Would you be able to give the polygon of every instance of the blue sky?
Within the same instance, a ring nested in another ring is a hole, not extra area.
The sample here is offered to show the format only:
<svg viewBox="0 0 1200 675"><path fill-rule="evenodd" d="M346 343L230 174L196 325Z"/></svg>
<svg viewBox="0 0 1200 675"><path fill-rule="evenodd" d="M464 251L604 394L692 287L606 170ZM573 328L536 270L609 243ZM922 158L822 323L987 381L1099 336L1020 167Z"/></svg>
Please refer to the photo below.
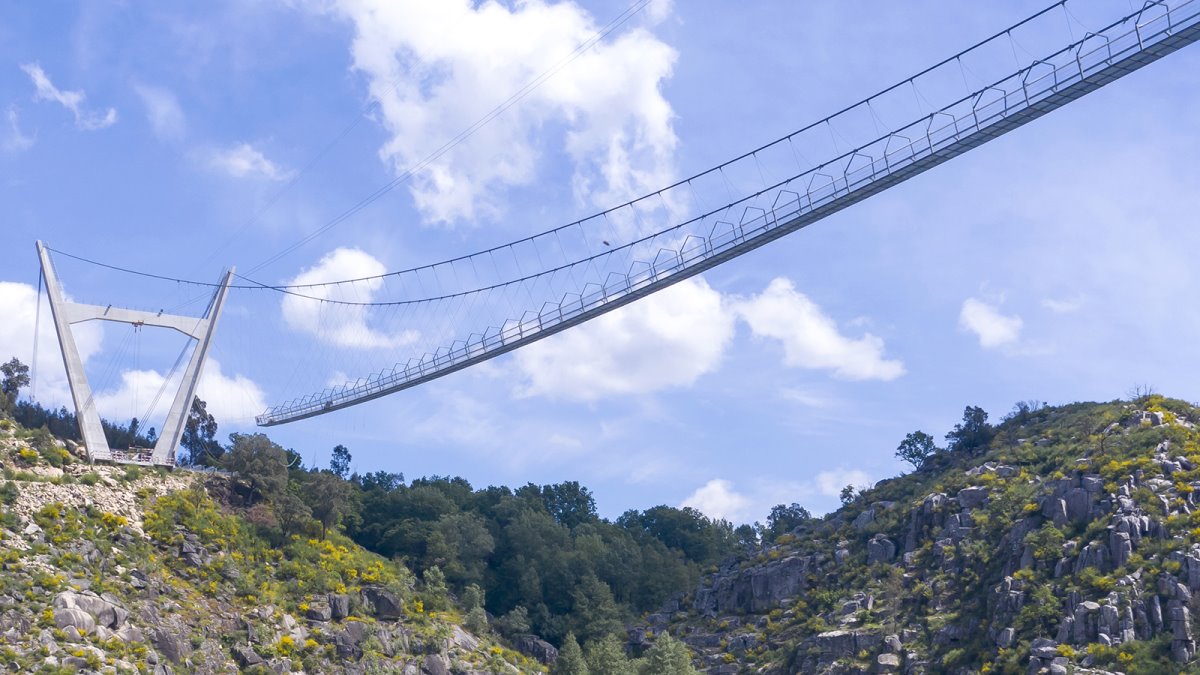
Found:
<svg viewBox="0 0 1200 675"><path fill-rule="evenodd" d="M944 435L967 405L982 405L997 418L1022 399L1062 402L1119 398L1137 383L1195 401L1199 315L1190 298L1200 234L1193 226L1200 145L1200 51L1190 47L1003 138L686 284L514 355L363 406L268 431L273 438L323 465L337 442L350 446L358 469L461 475L478 485L579 480L593 489L604 515L660 504L691 504L734 521L762 519L773 503L797 501L819 512L834 507L843 484L872 482L904 470L892 457L896 444L914 428ZM0 12L0 245L6 253L0 292L0 354L31 359L37 273L34 239L86 257L172 276L214 280L226 264L248 271L321 226L461 131L626 8L626 3L331 2L206 3L203 9L145 4L11 5ZM253 274L266 283L404 268L478 249L554 226L742 153L892 83L1043 7L1041 2L661 3L657 1L425 172L313 241ZM203 390L225 431L248 430L256 408L301 395L353 366L357 378L410 355L319 336L275 296L235 293L221 326ZM87 326L79 337L104 412L124 419L147 407L181 344L163 336L130 337L127 326ZM60 260L68 292L83 301L151 306L196 295ZM51 333L42 332L37 398L53 405L67 401ZM1096 15L1127 10L1127 2L1096 3Z"/></svg>

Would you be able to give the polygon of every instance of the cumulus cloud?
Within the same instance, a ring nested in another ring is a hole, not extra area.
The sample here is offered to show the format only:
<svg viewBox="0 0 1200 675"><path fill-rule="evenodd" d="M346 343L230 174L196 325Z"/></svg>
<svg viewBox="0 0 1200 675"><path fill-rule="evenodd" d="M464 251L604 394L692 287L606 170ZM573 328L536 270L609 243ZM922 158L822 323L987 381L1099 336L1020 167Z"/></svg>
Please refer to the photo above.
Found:
<svg viewBox="0 0 1200 675"><path fill-rule="evenodd" d="M698 510L713 519L723 519L739 523L746 515L747 509L751 503L750 499L734 490L731 482L723 479L712 479L696 490L679 505L683 507L690 507Z"/></svg>
<svg viewBox="0 0 1200 675"><path fill-rule="evenodd" d="M5 361L14 356L32 368L35 318L38 313L38 294L34 287L26 284L0 281L0 346L0 360ZM50 406L72 405L70 393L48 301L43 298L40 316L39 342L36 366L36 392L38 400ZM103 334L100 327L94 321L75 325L73 331L77 347L85 363L100 351Z"/></svg>
<svg viewBox="0 0 1200 675"><path fill-rule="evenodd" d="M981 347L989 349L1011 344L1018 341L1023 322L1019 315L1007 316L1000 313L998 308L975 298L968 298L963 304L960 312L959 323L962 328L973 333L978 337Z"/></svg>
<svg viewBox="0 0 1200 675"><path fill-rule="evenodd" d="M776 277L760 295L736 303L735 308L739 316L744 319L756 336L780 340L784 349L784 363L788 366L831 371L835 376L851 380L892 380L904 374L905 370L902 361L884 358L884 341L868 332L858 339L843 336L834 320L825 314L817 304L795 289L791 281Z"/></svg>
<svg viewBox="0 0 1200 675"><path fill-rule="evenodd" d="M15 106L10 106L6 111L6 122L8 129L0 146L6 154L15 154L25 151L34 145L36 138L25 134L20 127L19 114Z"/></svg>
<svg viewBox="0 0 1200 675"><path fill-rule="evenodd" d="M664 389L691 385L701 376L715 369L734 334L734 319L721 295L701 279L690 279L567 331L528 346L516 352L516 363L526 381L518 390L520 394L588 401L611 395L642 394Z"/></svg>
<svg viewBox="0 0 1200 675"><path fill-rule="evenodd" d="M126 370L120 373L120 384L115 388L94 392L95 406L102 417L123 423L136 416L143 423L148 419L157 419L166 414L172 401L177 385L168 390L164 386L166 377L155 370ZM164 393L155 401L160 389Z"/></svg>
<svg viewBox="0 0 1200 675"><path fill-rule="evenodd" d="M386 334L368 326L366 308L361 306L333 304L321 301L369 302L383 285L382 278L359 282L307 288L300 291L305 297L293 294L285 295L281 305L283 316L288 326L316 337L320 340L340 347L361 348L388 348L412 344L419 336L415 331L406 330L396 334ZM386 272L385 266L371 255L357 248L337 248L322 258L317 265L303 271L286 283L290 285L306 285L381 275Z"/></svg>
<svg viewBox="0 0 1200 675"><path fill-rule="evenodd" d="M170 140L181 138L184 134L186 129L186 120L182 108L173 93L167 89L143 84L135 84L134 89L143 102L147 118L155 135L160 138Z"/></svg>
<svg viewBox="0 0 1200 675"><path fill-rule="evenodd" d="M874 482L870 475L861 470L841 468L819 472L814 478L813 484L816 494L827 497L839 496L841 491L845 486L850 485L860 489L870 487Z"/></svg>
<svg viewBox="0 0 1200 675"><path fill-rule="evenodd" d="M673 111L661 92L662 83L670 77L677 54L641 24L590 46L535 87L526 89L602 29L586 10L573 2L551 3L535 0L507 4L491 1L392 2L387 0L335 0L334 11L354 23L356 34L351 49L355 68L367 75L371 97L379 101L381 121L391 135L380 154L399 174L416 169L409 187L421 212L431 221L450 222L499 213L503 189L528 184L536 177L540 153L565 151L574 164L573 186L580 201L608 205L668 184L674 173L673 154L677 141L672 125ZM444 144L472 128L470 139L423 165L422 161L442 151ZM475 124L518 92L520 101L483 125ZM657 1L645 15L652 22L664 18L670 3ZM545 147L554 129L565 129L560 147Z"/></svg>
<svg viewBox="0 0 1200 675"><path fill-rule="evenodd" d="M70 91L57 89L38 63L29 63L20 66L30 78L36 88L35 99L57 102L72 112L76 127L83 130L94 130L109 127L117 122L117 110L111 107L103 113L92 112L84 109L83 105L86 95L83 91Z"/></svg>
<svg viewBox="0 0 1200 675"><path fill-rule="evenodd" d="M135 416L142 420L161 420L167 413L181 385L181 372L167 381L165 376L156 370L127 370L120 373L121 383L115 388L95 393L96 407L103 417L123 422ZM218 360L209 358L206 362L197 390L197 395L206 402L208 412L222 425L243 426L267 408L263 391L252 379L239 374L229 376L224 373Z"/></svg>
<svg viewBox="0 0 1200 675"><path fill-rule="evenodd" d="M761 294L750 298L725 297L700 278L691 279L516 352L515 362L524 380L516 392L524 396L537 395L588 402L610 396L647 393L691 385L702 375L715 371L734 336L737 320L744 320L754 335L778 340L783 344L785 366L831 371L834 376L852 380L892 380L905 373L902 361L885 358L883 340L868 333L857 339L840 334L836 323L786 279L775 278ZM824 402L808 393L786 390L782 396L808 405L819 406Z"/></svg>
<svg viewBox="0 0 1200 675"><path fill-rule="evenodd" d="M254 177L261 177L271 180L278 181L287 179L291 173L284 170L278 165L270 160L261 152L248 143L240 143L228 148L212 150L209 156L209 165L213 168L221 171L235 178Z"/></svg>

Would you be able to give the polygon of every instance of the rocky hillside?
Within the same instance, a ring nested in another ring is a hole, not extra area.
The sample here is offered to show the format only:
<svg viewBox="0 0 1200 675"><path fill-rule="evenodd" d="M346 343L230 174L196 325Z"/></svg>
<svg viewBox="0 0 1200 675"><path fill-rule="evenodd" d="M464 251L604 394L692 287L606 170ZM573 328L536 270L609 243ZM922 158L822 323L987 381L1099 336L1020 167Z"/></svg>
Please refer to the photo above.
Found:
<svg viewBox="0 0 1200 675"><path fill-rule="evenodd" d="M1098 672L1155 673L1199 672L1194 614L1200 607L1200 503L1193 494L1200 485L1200 410L1181 401L1151 395L1136 401L1021 409L997 427L988 427L985 442L935 453L918 470L850 497L843 509L712 568L694 592L667 605L629 633L635 646L666 630L694 649L709 673L1075 673Z"/></svg>
<svg viewBox="0 0 1200 675"><path fill-rule="evenodd" d="M221 497L231 492L230 478L213 475L80 464L67 448L44 433L31 433L0 419L0 503L0 665L11 672L223 673L228 672L396 672L413 674L545 672L542 665L508 649L489 636L485 619L477 636L461 627L465 619L437 577L418 583L406 568L367 552L332 531L326 540L293 536L277 542L265 538L258 522L265 513L229 507Z"/></svg>

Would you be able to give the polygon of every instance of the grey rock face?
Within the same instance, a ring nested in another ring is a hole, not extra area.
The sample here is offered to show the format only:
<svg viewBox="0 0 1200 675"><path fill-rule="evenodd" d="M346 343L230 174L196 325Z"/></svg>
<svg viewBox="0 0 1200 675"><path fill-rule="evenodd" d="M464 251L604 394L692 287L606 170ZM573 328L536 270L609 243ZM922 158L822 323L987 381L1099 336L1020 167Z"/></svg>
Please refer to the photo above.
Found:
<svg viewBox="0 0 1200 675"><path fill-rule="evenodd" d="M557 659L558 653L557 649L548 643L533 635L522 635L514 639L514 647L521 653L531 657L546 665L552 665Z"/></svg>
<svg viewBox="0 0 1200 675"><path fill-rule="evenodd" d="M369 587L362 589L362 597L373 609L376 618L393 620L401 618L403 614L401 602L395 594L382 588L374 587Z"/></svg>
<svg viewBox="0 0 1200 675"><path fill-rule="evenodd" d="M713 577L702 582L695 595L694 605L700 612L709 616L736 614L741 612L762 613L779 606L784 600L795 597L807 589L807 577L816 568L815 560L806 556L790 556L767 564L744 569L733 569L717 573Z"/></svg>
<svg viewBox="0 0 1200 675"><path fill-rule="evenodd" d="M449 663L445 657L439 654L430 654L425 657L422 665L421 672L425 675L450 675Z"/></svg>
<svg viewBox="0 0 1200 675"><path fill-rule="evenodd" d="M85 634L93 632L96 628L96 623L92 616L83 610L75 608L58 608L53 611L54 619L56 626L61 629L65 629L69 627L73 627L81 634Z"/></svg>
<svg viewBox="0 0 1200 675"><path fill-rule="evenodd" d="M244 669L257 665L264 664L263 658L259 655L248 645L239 645L232 648L232 653L239 666Z"/></svg>
<svg viewBox="0 0 1200 675"><path fill-rule="evenodd" d="M182 665L191 652L191 646L178 636L160 628L155 628L151 634L151 642L160 653L173 663Z"/></svg>
<svg viewBox="0 0 1200 675"><path fill-rule="evenodd" d="M1058 656L1056 642L1047 638L1036 638L1031 642L1030 649L1031 657L1052 659Z"/></svg>
<svg viewBox="0 0 1200 675"><path fill-rule="evenodd" d="M349 616L349 596L345 594L334 594L330 593L327 597L328 602L332 619L340 621Z"/></svg>
<svg viewBox="0 0 1200 675"><path fill-rule="evenodd" d="M893 673L899 671L901 663L899 655L890 653L877 655L876 662L876 672L881 673Z"/></svg>
<svg viewBox="0 0 1200 675"><path fill-rule="evenodd" d="M988 489L985 487L976 486L964 488L957 493L957 498L960 505L964 508L976 508L986 503L988 496Z"/></svg>
<svg viewBox="0 0 1200 675"><path fill-rule="evenodd" d="M998 647L1003 648L1008 648L1012 646L1015 636L1015 629L1011 627L1006 627L999 632L995 641Z"/></svg>
<svg viewBox="0 0 1200 675"><path fill-rule="evenodd" d="M359 659L363 654L360 644L366 637L366 629L363 623L355 621L346 623L343 630L334 636L334 643L336 652L340 658L355 660Z"/></svg>
<svg viewBox="0 0 1200 675"><path fill-rule="evenodd" d="M313 621L326 622L330 620L332 615L331 609L328 605L318 604L310 607L305 613L306 618Z"/></svg>
<svg viewBox="0 0 1200 675"><path fill-rule="evenodd" d="M896 546L892 541L881 534L877 534L867 544L867 564L884 563L890 562L894 559L896 552Z"/></svg>

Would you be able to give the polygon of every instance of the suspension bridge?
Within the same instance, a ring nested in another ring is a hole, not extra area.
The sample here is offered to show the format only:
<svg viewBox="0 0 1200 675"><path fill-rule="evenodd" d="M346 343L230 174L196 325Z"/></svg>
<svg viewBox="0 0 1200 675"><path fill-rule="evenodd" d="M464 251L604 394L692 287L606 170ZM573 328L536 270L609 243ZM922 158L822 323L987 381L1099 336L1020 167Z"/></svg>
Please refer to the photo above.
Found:
<svg viewBox="0 0 1200 675"><path fill-rule="evenodd" d="M1063 0L912 76L779 139L674 184L580 220L473 253L409 269L378 272L355 278L330 278L311 270L279 285L240 277L211 284L155 276L177 285L209 287L209 293L259 292L275 296L291 329L308 333L323 349L317 357L344 381L270 407L255 418L260 427L278 425L337 411L406 389L481 363L583 323L715 267L912 178L1162 58L1200 39L1200 0L1153 1L1102 17L1095 2ZM340 374L372 372L355 380ZM77 408L89 401L76 395ZM397 362L396 353L413 355Z"/></svg>

